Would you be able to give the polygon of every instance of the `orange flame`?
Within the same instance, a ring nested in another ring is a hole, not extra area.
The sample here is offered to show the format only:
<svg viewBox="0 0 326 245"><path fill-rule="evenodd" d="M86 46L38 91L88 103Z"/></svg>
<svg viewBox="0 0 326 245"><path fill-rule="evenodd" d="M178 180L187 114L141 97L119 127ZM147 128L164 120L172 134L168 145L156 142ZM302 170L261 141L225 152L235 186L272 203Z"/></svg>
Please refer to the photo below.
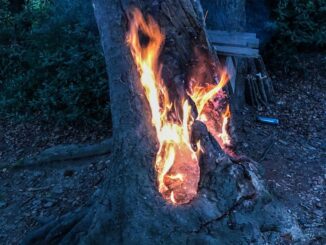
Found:
<svg viewBox="0 0 326 245"><path fill-rule="evenodd" d="M232 142L229 131L231 112L228 104L225 111L222 115L220 110L224 107L226 95L222 89L230 79L226 69L221 69L217 68L215 63L210 61L210 57L205 52L195 48L196 61L197 59L196 66L192 69L189 90L190 90L189 95L195 103L198 114L198 119L204 123L211 134L219 144L226 154L236 154L232 150ZM218 84L211 84L213 79ZM217 78L218 73L220 78L218 80ZM210 103L206 102L210 101Z"/></svg>
<svg viewBox="0 0 326 245"><path fill-rule="evenodd" d="M185 97L180 102L182 105L182 113L175 113L178 120L172 121L167 116L172 112L173 104L170 99L167 89L161 76L161 70L162 66L159 62L159 58L165 37L155 20L150 16L145 20L142 14L138 9L134 9L131 13L131 19L126 39L139 74L141 83L144 89L146 97L150 106L152 118L152 123L156 131L159 144L159 148L156 155L155 168L157 173L158 187L159 191L166 200L174 204L182 204L190 202L197 194L198 185L200 173L199 164L199 156L200 150L196 151L192 148L190 140L189 132L194 121L191 115L192 108ZM195 101L199 115L208 100L212 98L227 82L227 74L223 73L221 81L218 85L210 85L206 87L195 87L190 97ZM140 32L148 38L147 44L142 44L140 40ZM197 149L201 148L198 142Z"/></svg>
<svg viewBox="0 0 326 245"><path fill-rule="evenodd" d="M197 108L198 113L200 118L203 116L205 119L203 111L204 107L208 101L212 99L227 83L229 79L227 72L223 69L219 83L216 85L212 84L208 84L204 86L195 85L192 90L193 90L190 95L190 96L195 103Z"/></svg>
<svg viewBox="0 0 326 245"><path fill-rule="evenodd" d="M231 139L227 129L231 115L230 109L228 104L226 110L224 113L222 117L223 117L222 125L222 129L220 135L219 133L219 138L221 139L223 146L230 146L231 144Z"/></svg>
<svg viewBox="0 0 326 245"><path fill-rule="evenodd" d="M189 134L189 126L192 119L190 114L191 108L187 100L183 100L183 115L179 123L169 121L167 117L169 110L173 107L160 73L160 65L158 61L162 45L165 38L158 25L150 15L146 22L139 10L135 9L132 13L133 20L130 23L129 32L127 35L127 43L129 44L132 55L140 76L140 80L145 90L145 94L151 108L152 122L156 130L159 143L159 149L157 153L155 165L160 192L164 198L175 204L180 204L189 202L196 195L199 179L199 175L198 156L191 146ZM145 47L140 43L139 30L150 39Z"/></svg>

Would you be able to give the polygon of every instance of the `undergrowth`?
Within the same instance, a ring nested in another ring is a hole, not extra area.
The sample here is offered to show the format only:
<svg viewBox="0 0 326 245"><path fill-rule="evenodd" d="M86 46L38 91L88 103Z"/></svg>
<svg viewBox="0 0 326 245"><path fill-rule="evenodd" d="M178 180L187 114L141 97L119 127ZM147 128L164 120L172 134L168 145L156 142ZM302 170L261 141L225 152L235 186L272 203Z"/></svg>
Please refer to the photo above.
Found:
<svg viewBox="0 0 326 245"><path fill-rule="evenodd" d="M299 71L302 67L299 65L300 53L309 52L324 52L326 47L326 0L278 0L274 10L274 17L276 25L276 31L274 37L265 50L265 56L272 56L272 60L277 61L275 65L279 67L282 63L282 68L286 71L295 70Z"/></svg>
<svg viewBox="0 0 326 245"><path fill-rule="evenodd" d="M32 120L36 119L61 124L73 122L90 124L105 120L109 118L108 103L108 87L105 64L100 45L99 37L90 1L78 0L74 1L64 0L51 1L41 0L27 1L20 12L10 11L9 0L0 0L0 117L5 118L10 118L14 120Z"/></svg>

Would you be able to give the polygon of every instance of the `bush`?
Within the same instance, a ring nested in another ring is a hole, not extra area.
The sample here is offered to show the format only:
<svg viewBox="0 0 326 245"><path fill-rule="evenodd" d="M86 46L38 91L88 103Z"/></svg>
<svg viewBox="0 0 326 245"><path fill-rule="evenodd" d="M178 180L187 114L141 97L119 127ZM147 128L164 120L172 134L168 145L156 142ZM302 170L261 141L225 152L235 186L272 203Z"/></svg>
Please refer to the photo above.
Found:
<svg viewBox="0 0 326 245"><path fill-rule="evenodd" d="M300 58L299 53L321 51L325 50L326 44L326 0L278 0L274 5L274 17L276 24L276 31L273 38L264 50L264 56L272 61L271 67L279 70L282 66L283 71L287 73L290 71L305 73L305 69L299 62Z"/></svg>
<svg viewBox="0 0 326 245"><path fill-rule="evenodd" d="M278 29L278 33L279 37L283 44L286 43L290 43L297 47L309 47L313 46L318 47L326 47L326 0L279 0L278 4L276 8L276 18Z"/></svg>
<svg viewBox="0 0 326 245"><path fill-rule="evenodd" d="M90 123L108 119L108 86L104 59L101 49L96 25L94 19L90 1L82 1L58 0L51 2L44 0L31 0L26 2L23 10L18 13L10 13L8 0L0 0L0 67L0 116L18 119L31 120L36 118L57 123L77 122Z"/></svg>

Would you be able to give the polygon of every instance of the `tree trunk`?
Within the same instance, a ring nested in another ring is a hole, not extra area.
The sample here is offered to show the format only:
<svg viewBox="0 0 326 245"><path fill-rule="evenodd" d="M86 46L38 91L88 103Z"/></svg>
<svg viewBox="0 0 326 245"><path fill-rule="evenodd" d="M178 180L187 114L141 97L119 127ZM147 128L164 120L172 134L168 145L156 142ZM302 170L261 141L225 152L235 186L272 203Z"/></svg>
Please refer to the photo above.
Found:
<svg viewBox="0 0 326 245"><path fill-rule="evenodd" d="M266 71L264 63L261 57L256 62L252 59L235 57L237 68L237 76L235 90L231 97L231 102L234 112L239 112L245 103L255 106L267 106L269 102L272 102L274 97L273 91L273 83ZM236 32L246 32L249 28L253 33L260 30L253 30L253 18L257 18L256 16L264 15L265 8L259 9L262 5L267 4L262 1L242 0L203 0L202 2L204 11L206 16L206 22L209 29ZM269 35L263 35L261 31L259 36L261 39ZM262 26L262 23L254 23L258 26Z"/></svg>
<svg viewBox="0 0 326 245"><path fill-rule="evenodd" d="M277 242L282 240L282 235L289 233L294 240L299 233L292 218L285 212L283 207L268 194L256 174L255 163L245 158L233 160L224 153L208 133L205 124L196 121L193 127L193 138L199 139L205 151L200 160L200 183L197 197L188 204L175 206L168 203L164 200L158 190L154 165L157 148L157 139L155 130L151 124L151 114L138 74L125 40L128 25L129 7L136 6L146 14L151 14L165 31L166 39L162 57L164 67L163 76L168 83L169 90L175 88L178 93L185 93L181 84L191 60L194 45L209 52L210 48L206 39L202 10L197 1L188 0L142 1L118 0L93 0L95 14L99 28L109 77L114 149L112 155L110 170L101 192L94 196L94 202L84 210L80 210L59 219L31 234L26 240L27 245L39 242L51 243L112 244L263 244L269 242Z"/></svg>
<svg viewBox="0 0 326 245"><path fill-rule="evenodd" d="M208 24L210 29L213 29L227 31L245 31L246 21L246 0L202 0L203 10L207 16L206 21Z"/></svg>

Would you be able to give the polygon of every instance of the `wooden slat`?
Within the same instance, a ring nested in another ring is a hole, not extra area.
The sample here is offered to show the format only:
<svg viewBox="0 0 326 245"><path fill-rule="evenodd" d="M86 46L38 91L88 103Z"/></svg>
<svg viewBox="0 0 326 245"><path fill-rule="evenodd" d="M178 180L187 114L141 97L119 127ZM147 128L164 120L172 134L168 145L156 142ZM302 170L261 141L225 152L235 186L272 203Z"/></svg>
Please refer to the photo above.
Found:
<svg viewBox="0 0 326 245"><path fill-rule="evenodd" d="M240 36L248 39L252 38L256 38L256 33L242 32L232 32L216 30L207 30L207 34L208 33L212 35L223 36L225 35L234 36L232 37L236 36Z"/></svg>
<svg viewBox="0 0 326 245"><path fill-rule="evenodd" d="M228 56L226 59L225 65L227 69L228 74L230 78L230 85L231 83L232 92L235 93L235 87L236 77L237 73L236 68L233 61L232 57Z"/></svg>
<svg viewBox="0 0 326 245"><path fill-rule="evenodd" d="M258 50L259 46L259 42L260 44L259 39L254 39L256 40L250 40L252 41L248 42L248 47L255 48L257 48Z"/></svg>
<svg viewBox="0 0 326 245"><path fill-rule="evenodd" d="M241 47L225 46L213 45L214 48L217 53L222 54L227 56L231 56L248 57L255 58L259 57L259 50L257 49L249 48L245 47Z"/></svg>
<svg viewBox="0 0 326 245"><path fill-rule="evenodd" d="M214 44L223 45L233 46L246 47L258 48L259 46L259 39L256 38L256 34L255 33L237 32L231 32L211 30L207 30L208 37L210 41Z"/></svg>

